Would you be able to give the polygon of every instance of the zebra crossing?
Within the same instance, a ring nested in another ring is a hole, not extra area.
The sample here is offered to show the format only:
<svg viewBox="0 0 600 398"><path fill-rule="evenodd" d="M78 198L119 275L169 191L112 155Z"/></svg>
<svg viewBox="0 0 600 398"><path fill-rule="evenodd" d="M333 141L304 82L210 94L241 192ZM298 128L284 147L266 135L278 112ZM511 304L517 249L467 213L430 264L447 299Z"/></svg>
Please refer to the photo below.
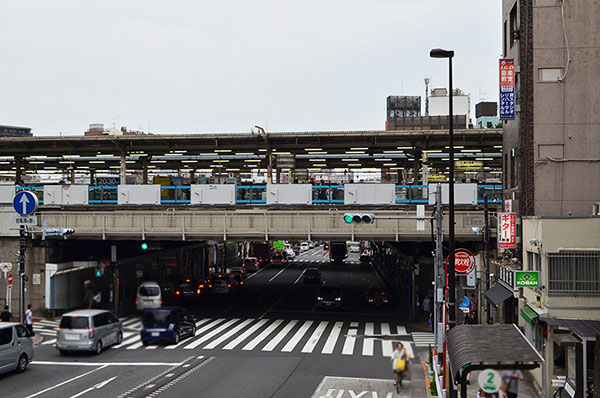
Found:
<svg viewBox="0 0 600 398"><path fill-rule="evenodd" d="M432 347L435 343L435 341L434 334L431 332L413 332L412 335L413 340L416 347L427 347L431 345Z"/></svg>
<svg viewBox="0 0 600 398"><path fill-rule="evenodd" d="M367 357L379 356L390 357L394 349L394 342L402 341L410 355L414 357L414 347L426 347L433 338L432 333L422 332L407 333L404 326L387 323L328 320L295 319L289 320L279 319L205 318L196 322L196 334L192 337L183 339L177 344L143 346L140 336L141 322L138 318L124 321L124 341L114 349L133 350L143 349L154 350L158 349L175 350L207 350L273 352L330 355L334 354L349 355L361 355Z"/></svg>
<svg viewBox="0 0 600 398"><path fill-rule="evenodd" d="M296 259L292 260L293 262L302 263L308 263L306 262L315 263L331 263L331 261L327 258L321 259L323 258L315 259L309 259L303 258L301 259ZM359 264L359 260L355 259L348 259L344 261L347 264Z"/></svg>

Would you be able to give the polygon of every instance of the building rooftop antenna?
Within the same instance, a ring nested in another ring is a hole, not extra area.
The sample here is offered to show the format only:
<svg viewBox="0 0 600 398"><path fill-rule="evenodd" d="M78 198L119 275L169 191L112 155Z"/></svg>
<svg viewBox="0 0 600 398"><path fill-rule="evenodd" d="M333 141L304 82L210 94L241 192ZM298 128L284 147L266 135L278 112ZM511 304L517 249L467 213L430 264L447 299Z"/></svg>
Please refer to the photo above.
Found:
<svg viewBox="0 0 600 398"><path fill-rule="evenodd" d="M429 84L430 80L427 76L424 80L425 84L425 89L426 93L425 98L425 116L429 116Z"/></svg>

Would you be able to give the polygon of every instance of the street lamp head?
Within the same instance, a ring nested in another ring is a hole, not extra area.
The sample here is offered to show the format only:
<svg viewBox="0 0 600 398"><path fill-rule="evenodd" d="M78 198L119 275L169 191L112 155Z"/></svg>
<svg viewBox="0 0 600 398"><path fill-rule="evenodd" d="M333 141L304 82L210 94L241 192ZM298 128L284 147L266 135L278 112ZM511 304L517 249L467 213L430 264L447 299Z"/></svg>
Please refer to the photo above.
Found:
<svg viewBox="0 0 600 398"><path fill-rule="evenodd" d="M455 55L453 50L447 50L436 48L438 49L432 49L430 52L430 57L435 58L451 58Z"/></svg>

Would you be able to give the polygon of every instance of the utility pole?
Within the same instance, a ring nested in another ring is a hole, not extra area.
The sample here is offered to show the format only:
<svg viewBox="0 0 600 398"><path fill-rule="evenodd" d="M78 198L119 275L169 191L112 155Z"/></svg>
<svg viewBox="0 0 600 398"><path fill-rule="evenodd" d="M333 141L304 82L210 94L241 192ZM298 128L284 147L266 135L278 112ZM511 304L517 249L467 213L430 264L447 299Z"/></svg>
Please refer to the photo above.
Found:
<svg viewBox="0 0 600 398"><path fill-rule="evenodd" d="M19 310L20 320L22 324L25 324L25 259L25 255L27 244L27 238L25 229L25 225L20 225L19 231L20 233L20 237L19 241L20 245L18 265L18 272L20 280Z"/></svg>
<svg viewBox="0 0 600 398"><path fill-rule="evenodd" d="M484 228L483 232L484 246L484 263L486 283L486 290L490 290L490 280L489 257L489 237L490 231L489 222L488 201L488 197L485 192L483 197L484 203ZM488 319L491 317L491 309L489 301L490 300L486 300L486 315ZM487 318L486 321L487 324Z"/></svg>
<svg viewBox="0 0 600 398"><path fill-rule="evenodd" d="M444 303L443 296L443 292L445 288L445 283L443 261L443 219L441 189L441 185L437 183L436 196L436 243L435 260L434 275L435 281L433 303L434 301L434 331L436 352L440 355L443 351L443 342L444 330L439 326L443 325L441 307Z"/></svg>

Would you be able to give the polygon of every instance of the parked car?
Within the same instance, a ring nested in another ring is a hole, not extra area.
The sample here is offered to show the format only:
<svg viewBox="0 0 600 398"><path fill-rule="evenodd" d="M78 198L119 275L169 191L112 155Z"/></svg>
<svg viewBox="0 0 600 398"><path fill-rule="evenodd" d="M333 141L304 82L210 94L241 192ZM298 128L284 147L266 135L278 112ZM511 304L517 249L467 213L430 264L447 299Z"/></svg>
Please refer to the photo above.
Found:
<svg viewBox="0 0 600 398"><path fill-rule="evenodd" d="M310 248L308 242L302 242L300 245L300 252L305 252L309 250Z"/></svg>
<svg viewBox="0 0 600 398"><path fill-rule="evenodd" d="M179 343L180 339L187 336L194 336L196 332L196 319L184 309L177 307L164 307L164 308L148 310L143 313L142 320L142 328L140 334L143 345L147 345L152 342L167 341L175 344Z"/></svg>
<svg viewBox="0 0 600 398"><path fill-rule="evenodd" d="M309 267L304 271L303 278L303 283L320 283L321 281L321 273L318 268L314 267Z"/></svg>
<svg viewBox="0 0 600 398"><path fill-rule="evenodd" d="M109 311L88 309L69 312L62 316L59 327L57 328L56 347L62 355L71 351L85 351L94 352L99 355L105 347L115 344L120 344L123 339L122 324L116 316Z"/></svg>
<svg viewBox="0 0 600 398"><path fill-rule="evenodd" d="M339 286L333 285L322 285L317 295L317 299L316 306L323 308L340 308L342 304L342 292Z"/></svg>
<svg viewBox="0 0 600 398"><path fill-rule="evenodd" d="M162 298L161 289L158 283L150 281L146 281L141 283L137 290L136 303L136 310L141 311L151 308L157 308L161 307L162 303Z"/></svg>
<svg viewBox="0 0 600 398"><path fill-rule="evenodd" d="M25 371L28 364L34 359L33 343L31 335L25 327L21 323L7 322L2 322L0 325L0 374L12 371L20 373Z"/></svg>
<svg viewBox="0 0 600 398"><path fill-rule="evenodd" d="M387 293L385 289L380 287L369 286L365 294L365 299L369 304L377 306L383 306L389 304L389 298Z"/></svg>
<svg viewBox="0 0 600 398"><path fill-rule="evenodd" d="M248 257L243 261L243 265L242 265L246 272L255 272L259 270L259 261L257 257Z"/></svg>

